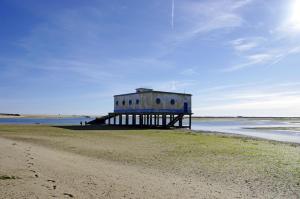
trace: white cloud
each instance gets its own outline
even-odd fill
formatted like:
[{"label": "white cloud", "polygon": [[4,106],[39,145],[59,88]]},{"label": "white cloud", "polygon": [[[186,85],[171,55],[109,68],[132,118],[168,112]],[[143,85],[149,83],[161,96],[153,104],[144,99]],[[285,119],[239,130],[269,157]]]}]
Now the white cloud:
[{"label": "white cloud", "polygon": [[266,49],[268,50],[263,51],[260,53],[245,55],[243,56],[246,60],[246,62],[229,67],[223,70],[223,72],[231,72],[254,66],[261,65],[267,66],[276,64],[283,60],[285,58],[291,55],[300,53],[300,46],[293,46],[295,47],[291,47],[279,48],[281,47]]},{"label": "white cloud", "polygon": [[246,56],[247,62],[230,67],[222,71],[229,72],[235,71],[249,67],[254,65],[263,64],[267,64],[271,62],[275,63],[276,62],[281,58],[281,55],[270,53],[264,53],[260,54],[254,54]]},{"label": "white cloud", "polygon": [[[240,12],[241,9],[252,2],[254,0],[237,0],[219,1],[215,0],[213,1],[203,1],[199,2],[193,1],[185,1],[181,6],[181,13],[177,14],[177,18],[184,24],[183,30],[181,30],[177,36],[177,40],[185,40],[193,37],[201,33],[205,33],[220,29],[240,27],[243,24],[244,20]],[[179,15],[183,15],[180,17]]]},{"label": "white cloud", "polygon": [[193,111],[198,115],[213,115],[217,116],[226,115],[230,115],[235,116],[239,115],[254,116],[300,116],[300,93],[299,82],[288,82],[286,83],[267,85],[248,86],[232,88],[230,85],[228,88],[224,88],[223,93],[217,90],[209,95],[194,96],[194,102],[196,98],[198,103],[195,107]]},{"label": "white cloud", "polygon": [[280,99],[264,100],[259,100],[251,102],[237,102],[224,105],[218,105],[207,107],[199,107],[195,109],[196,112],[201,113],[201,115],[230,115],[235,116],[239,115],[252,116],[300,116],[299,111],[300,113],[300,96],[289,97],[287,96]]},{"label": "white cloud", "polygon": [[168,81],[160,81],[150,82],[146,82],[142,85],[139,85],[139,87],[147,87],[152,88],[156,90],[170,91],[179,92],[189,92],[193,86],[197,85],[198,83],[197,81],[193,80],[172,80]]},{"label": "white cloud", "polygon": [[[299,38],[300,28],[300,11],[299,13],[300,0],[289,0],[281,4],[275,4],[280,5],[277,11],[275,16],[272,17],[274,18],[279,16],[283,19],[277,19],[277,21],[281,21],[266,35],[264,29],[269,27],[260,27],[260,32],[258,36],[252,35],[247,37],[237,38],[228,42],[239,57],[240,58],[235,60],[245,60],[238,63],[234,63],[229,67],[221,71],[228,72],[241,70],[247,68],[258,66],[260,67],[273,65],[278,63],[290,56],[296,54],[300,53],[300,42]],[[265,4],[265,9],[269,9],[269,4]],[[252,29],[249,33],[253,34]],[[268,23],[270,26],[271,24],[269,21]],[[263,37],[260,35],[264,35]]]},{"label": "white cloud", "polygon": [[261,37],[255,37],[251,38],[239,38],[229,42],[229,43],[233,48],[234,50],[239,52],[248,51],[257,47],[262,43],[265,39]]},{"label": "white cloud", "polygon": [[186,76],[192,76],[200,74],[195,70],[197,69],[194,68],[187,68],[183,70],[183,72],[182,70],[180,74]]}]

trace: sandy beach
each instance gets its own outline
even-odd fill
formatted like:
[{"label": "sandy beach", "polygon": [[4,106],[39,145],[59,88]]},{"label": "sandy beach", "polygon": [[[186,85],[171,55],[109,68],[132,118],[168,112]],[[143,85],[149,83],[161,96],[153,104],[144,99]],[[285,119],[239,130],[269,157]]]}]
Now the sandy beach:
[{"label": "sandy beach", "polygon": [[300,198],[300,146],[298,145],[220,135],[198,134],[189,131],[157,130],[133,130],[85,129],[85,127],[56,127],[32,125],[0,125],[0,198]]}]

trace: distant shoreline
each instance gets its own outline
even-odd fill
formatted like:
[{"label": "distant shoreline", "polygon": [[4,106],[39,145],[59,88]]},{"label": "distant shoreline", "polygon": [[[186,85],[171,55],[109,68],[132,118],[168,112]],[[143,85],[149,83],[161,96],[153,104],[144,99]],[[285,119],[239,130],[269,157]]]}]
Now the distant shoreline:
[{"label": "distant shoreline", "polygon": [[[87,118],[100,117],[104,115],[65,115],[59,114],[55,115],[47,114],[22,114],[4,113],[0,113],[0,118],[39,118],[43,119],[44,118],[72,118],[85,117]],[[284,119],[300,119],[300,117],[289,117],[271,116],[264,116],[260,117],[256,116],[192,116],[192,119]]]},{"label": "distant shoreline", "polygon": [[82,115],[56,115],[40,114],[12,114],[0,113],[0,118],[38,118],[40,119],[55,118],[53,119],[58,118],[76,118],[83,117],[90,118],[94,116]]},{"label": "distant shoreline", "polygon": [[300,117],[288,117],[272,116],[260,116],[262,117],[256,116],[192,116],[192,118],[197,119],[244,119],[242,118],[249,119],[300,119]]}]

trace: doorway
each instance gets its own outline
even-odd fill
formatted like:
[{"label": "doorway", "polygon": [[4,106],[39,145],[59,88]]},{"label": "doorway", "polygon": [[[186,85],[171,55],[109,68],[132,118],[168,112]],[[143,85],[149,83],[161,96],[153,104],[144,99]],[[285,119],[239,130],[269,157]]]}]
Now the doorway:
[{"label": "doorway", "polygon": [[184,105],[184,113],[187,113],[188,111],[188,103],[185,102]]}]

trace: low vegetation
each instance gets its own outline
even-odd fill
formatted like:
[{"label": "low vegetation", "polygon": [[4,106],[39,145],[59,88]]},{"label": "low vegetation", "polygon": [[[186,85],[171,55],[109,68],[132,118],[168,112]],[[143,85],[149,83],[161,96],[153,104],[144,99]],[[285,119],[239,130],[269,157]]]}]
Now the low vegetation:
[{"label": "low vegetation", "polygon": [[6,138],[18,141],[24,141],[90,157],[132,165],[138,167],[145,168],[158,169],[164,172],[170,172],[185,176],[190,175],[202,177],[213,181],[217,181],[225,183],[229,181],[238,184],[246,184],[254,188],[281,189],[288,186],[290,191],[298,192],[300,189],[300,146],[296,144],[289,144],[272,141],[260,140],[235,136],[227,136],[220,134],[212,134],[203,132],[197,133],[192,131],[174,130],[128,130],[116,129],[116,130],[81,127],[57,127],[33,125],[0,125],[0,136]]},{"label": "low vegetation", "polygon": [[300,128],[298,127],[256,127],[254,128],[248,128],[246,129],[260,130],[264,130],[275,131],[273,130],[278,131],[300,131]]}]

